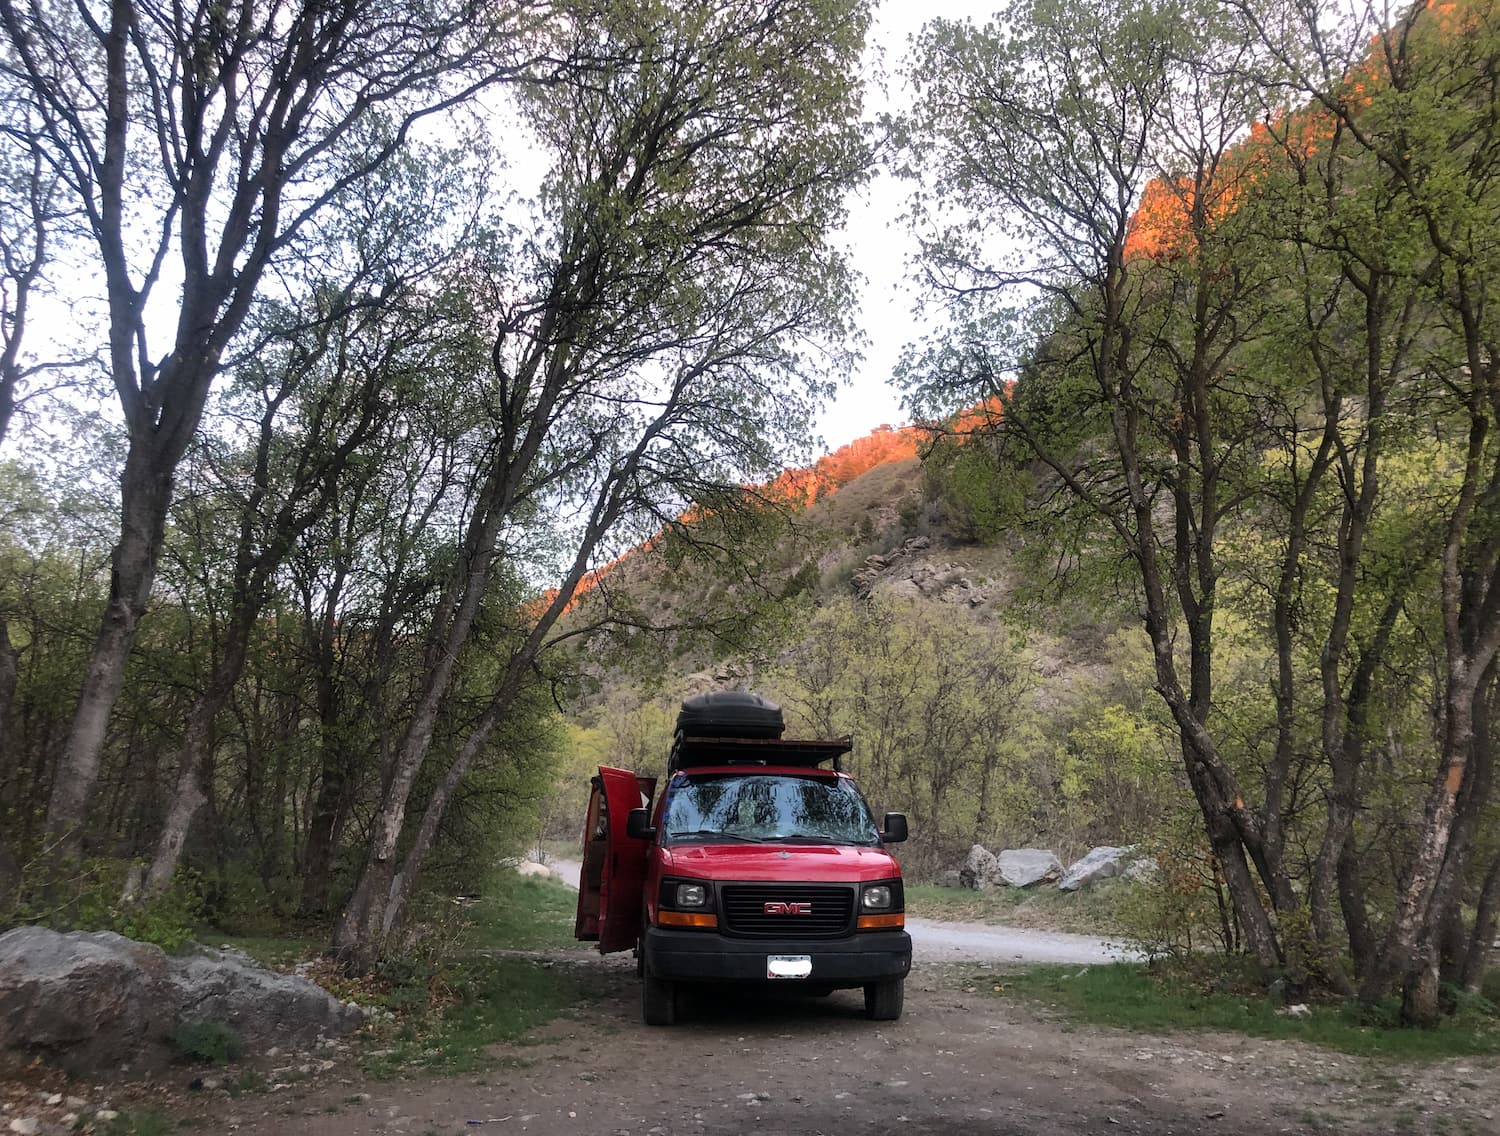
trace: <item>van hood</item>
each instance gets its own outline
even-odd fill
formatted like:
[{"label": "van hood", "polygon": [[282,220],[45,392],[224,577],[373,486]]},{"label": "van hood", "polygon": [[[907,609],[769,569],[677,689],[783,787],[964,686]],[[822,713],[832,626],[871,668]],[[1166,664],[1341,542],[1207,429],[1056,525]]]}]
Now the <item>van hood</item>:
[{"label": "van hood", "polygon": [[899,863],[884,848],[836,845],[749,845],[741,843],[677,845],[661,849],[664,871],[675,875],[714,880],[844,883],[896,878],[901,875]]}]

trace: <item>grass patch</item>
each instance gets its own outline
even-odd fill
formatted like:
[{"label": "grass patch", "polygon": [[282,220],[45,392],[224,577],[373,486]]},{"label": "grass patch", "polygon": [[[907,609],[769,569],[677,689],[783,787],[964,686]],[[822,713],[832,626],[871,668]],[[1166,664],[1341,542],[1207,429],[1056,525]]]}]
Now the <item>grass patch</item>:
[{"label": "grass patch", "polygon": [[364,1062],[367,1074],[387,1079],[407,1070],[465,1074],[493,1064],[485,1050],[494,1044],[517,1040],[584,997],[586,986],[571,968],[524,959],[491,957],[465,960],[451,965],[450,978],[453,999],[449,1004],[433,1007],[426,1013],[408,1014],[397,1026],[389,1046],[374,1053]]},{"label": "grass patch", "polygon": [[179,1126],[162,1113],[153,1109],[141,1109],[139,1110],[123,1111],[117,1116],[99,1125],[96,1130],[104,1136],[165,1136],[178,1130]]},{"label": "grass patch", "polygon": [[[447,1073],[467,1073],[492,1065],[488,1047],[520,1038],[584,998],[590,983],[567,963],[516,957],[497,957],[496,951],[586,950],[572,935],[578,894],[557,880],[523,877],[503,867],[486,879],[482,895],[456,915],[451,907],[429,925],[435,931],[426,945],[419,939],[407,953],[388,959],[380,970],[385,989],[370,999],[396,1014],[383,1044],[365,1062],[367,1073],[387,1078],[407,1069]],[[441,932],[442,921],[451,919],[449,933]]]},{"label": "grass patch", "polygon": [[280,936],[265,935],[249,936],[226,935],[220,931],[208,929],[200,932],[199,940],[209,944],[241,950],[259,964],[273,969],[289,967],[295,963],[320,957],[328,947],[330,938],[326,935],[314,936],[289,932]]},{"label": "grass patch", "polygon": [[472,949],[535,950],[586,949],[573,935],[577,906],[577,892],[557,880],[524,877],[507,868],[500,868],[486,881],[484,892],[468,911],[467,917],[471,925],[464,944]]},{"label": "grass patch", "polygon": [[907,912],[912,915],[937,920],[1004,924],[1012,926],[1107,936],[1123,936],[1128,925],[1126,913],[1136,900],[1141,885],[1125,880],[1106,880],[1073,892],[1063,892],[1050,885],[1028,890],[1005,887],[976,890],[909,883],[905,889]]},{"label": "grass patch", "polygon": [[1156,1033],[1171,1030],[1222,1030],[1275,1039],[1301,1041],[1356,1055],[1410,1061],[1500,1054],[1500,1021],[1492,1007],[1467,1009],[1434,1029],[1404,1029],[1373,1020],[1360,1007],[1346,1003],[1312,1004],[1310,1016],[1297,1018],[1280,1015],[1265,995],[1236,988],[1233,976],[1206,969],[1199,959],[1192,966],[1130,963],[1088,967],[1042,966],[974,978],[978,990],[1044,1002],[1082,1021]]}]

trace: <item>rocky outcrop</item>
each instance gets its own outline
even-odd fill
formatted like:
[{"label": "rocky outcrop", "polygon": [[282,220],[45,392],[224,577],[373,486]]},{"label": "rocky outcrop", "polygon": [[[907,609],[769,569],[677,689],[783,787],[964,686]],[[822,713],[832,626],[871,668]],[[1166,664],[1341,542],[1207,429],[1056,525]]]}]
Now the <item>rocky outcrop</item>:
[{"label": "rocky outcrop", "polygon": [[1000,852],[996,858],[1000,881],[1007,886],[1024,888],[1058,880],[1063,874],[1064,868],[1057,856],[1051,851],[1039,849],[1012,849]]},{"label": "rocky outcrop", "polygon": [[363,1012],[338,1000],[308,979],[265,971],[239,951],[202,949],[185,957],[170,956],[154,945],[136,942],[110,932],[57,932],[41,927],[21,927],[0,935],[0,1059],[24,1062],[37,1055],[64,1062],[70,1070],[80,1072],[119,1064],[122,1058],[164,1057],[166,1040],[181,1025],[211,1022],[225,1025],[249,1045],[302,1045],[351,1031],[363,1022]]},{"label": "rocky outcrop", "polygon": [[891,552],[869,556],[850,581],[855,592],[861,599],[879,595],[908,600],[932,600],[977,608],[991,598],[989,591],[969,577],[968,570],[957,563],[929,561],[925,554],[931,550],[931,539],[925,536],[915,536],[907,539]]}]

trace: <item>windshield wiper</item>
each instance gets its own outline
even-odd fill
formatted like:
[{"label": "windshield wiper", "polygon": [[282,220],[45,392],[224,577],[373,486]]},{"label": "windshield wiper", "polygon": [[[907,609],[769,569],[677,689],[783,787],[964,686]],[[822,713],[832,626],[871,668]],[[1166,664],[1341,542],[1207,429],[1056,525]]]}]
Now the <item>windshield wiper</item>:
[{"label": "windshield wiper", "polygon": [[671,831],[667,834],[669,838],[708,837],[730,841],[760,843],[765,842],[760,838],[710,829],[701,829],[688,831]]}]

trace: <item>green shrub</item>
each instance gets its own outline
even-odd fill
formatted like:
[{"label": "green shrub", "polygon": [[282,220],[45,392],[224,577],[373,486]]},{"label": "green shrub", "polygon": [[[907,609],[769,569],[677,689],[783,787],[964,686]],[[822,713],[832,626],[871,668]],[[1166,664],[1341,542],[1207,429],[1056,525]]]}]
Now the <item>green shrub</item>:
[{"label": "green shrub", "polygon": [[149,900],[124,900],[127,876],[142,869],[125,860],[93,859],[85,862],[77,874],[45,903],[20,903],[0,913],[0,927],[32,923],[60,931],[87,930],[109,930],[141,942],[153,943],[172,953],[180,950],[192,939],[202,911],[201,880],[195,872],[180,871],[164,894]]},{"label": "green shrub", "polygon": [[105,1136],[166,1136],[175,1131],[176,1126],[165,1114],[153,1109],[123,1111],[112,1119],[106,1121],[95,1130]]},{"label": "green shrub", "polygon": [[201,907],[198,896],[196,878],[183,878],[179,876],[166,893],[156,899],[133,904],[120,905],[112,910],[112,929],[129,938],[158,945],[168,952],[178,952],[193,939]]},{"label": "green shrub", "polygon": [[1493,1005],[1500,1006],[1500,967],[1491,967],[1482,978],[1480,986],[1480,994]]},{"label": "green shrub", "polygon": [[170,1041],[180,1058],[189,1061],[219,1065],[227,1064],[242,1057],[246,1050],[245,1042],[236,1031],[220,1022],[205,1021],[181,1023],[171,1036]]}]

